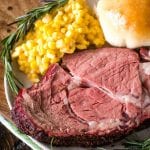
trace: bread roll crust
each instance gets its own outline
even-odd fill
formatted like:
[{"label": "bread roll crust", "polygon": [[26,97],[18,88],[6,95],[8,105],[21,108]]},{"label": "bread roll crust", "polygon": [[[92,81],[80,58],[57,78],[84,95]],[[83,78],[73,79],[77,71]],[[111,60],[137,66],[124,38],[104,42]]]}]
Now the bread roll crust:
[{"label": "bread roll crust", "polygon": [[130,48],[134,48],[144,46],[150,46],[150,0],[100,0],[97,5],[97,14],[104,32],[105,37],[108,42],[113,45],[118,46],[125,46]]}]

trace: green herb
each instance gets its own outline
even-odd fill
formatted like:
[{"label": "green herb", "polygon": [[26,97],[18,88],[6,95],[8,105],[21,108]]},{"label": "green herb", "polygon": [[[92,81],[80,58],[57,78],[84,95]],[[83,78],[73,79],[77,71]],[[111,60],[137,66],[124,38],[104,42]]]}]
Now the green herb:
[{"label": "green herb", "polygon": [[127,149],[130,150],[150,150],[150,137],[149,139],[145,140],[141,142],[142,141],[127,141],[124,143],[125,147],[129,148]]},{"label": "green herb", "polygon": [[51,142],[50,146],[51,144],[51,150],[53,150],[53,147],[54,137],[52,137]]},{"label": "green herb", "polygon": [[47,2],[45,2],[43,6],[33,9],[25,14],[25,15],[18,18],[17,18],[15,22],[11,24],[17,23],[17,28],[16,32],[10,35],[1,41],[0,44],[2,47],[2,51],[0,55],[0,56],[4,64],[5,74],[7,80],[9,84],[12,91],[16,94],[18,93],[18,90],[21,85],[22,87],[22,84],[18,81],[13,72],[12,66],[11,63],[11,51],[14,47],[17,42],[25,37],[26,33],[34,26],[34,22],[40,17],[49,12],[53,9],[62,6],[68,2],[68,0],[47,0]]}]

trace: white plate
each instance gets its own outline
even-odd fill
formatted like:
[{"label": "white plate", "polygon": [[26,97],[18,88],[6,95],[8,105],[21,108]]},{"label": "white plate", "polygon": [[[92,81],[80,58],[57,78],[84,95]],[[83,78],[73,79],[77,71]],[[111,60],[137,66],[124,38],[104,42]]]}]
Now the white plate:
[{"label": "white plate", "polygon": [[[34,139],[29,136],[28,136],[25,134],[24,134],[16,128],[14,124],[13,124],[7,120],[2,116],[0,116],[0,120],[2,123],[3,124],[16,136],[20,139],[30,147],[33,149],[38,150],[38,149],[40,150],[41,149],[48,150],[50,149],[50,145],[48,145],[41,143]],[[9,86],[5,76],[4,77],[4,88],[7,102],[9,106],[10,110],[12,109],[14,98],[13,94]],[[28,87],[32,85],[31,84],[25,75],[26,74],[24,74],[17,69],[18,67],[15,62],[13,65],[14,66],[13,68],[15,72],[16,77],[24,84],[24,87]]]}]

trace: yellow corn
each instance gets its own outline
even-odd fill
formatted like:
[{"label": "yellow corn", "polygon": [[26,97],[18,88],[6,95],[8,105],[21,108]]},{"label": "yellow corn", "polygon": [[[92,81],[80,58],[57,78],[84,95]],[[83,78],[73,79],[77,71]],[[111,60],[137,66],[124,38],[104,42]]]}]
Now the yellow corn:
[{"label": "yellow corn", "polygon": [[62,58],[65,53],[73,53],[77,49],[81,50],[86,49],[91,45],[96,45],[94,46],[99,47],[104,44],[104,40],[102,32],[98,21],[89,8],[84,0],[69,0],[68,4],[63,7],[59,8],[51,13],[46,14],[41,18],[37,20],[34,24],[34,29],[27,34],[23,42],[18,43],[12,54],[12,58],[17,58],[19,66],[21,71],[25,72],[30,79],[34,82],[38,82],[40,76],[44,74],[48,68],[50,64],[58,62]]}]

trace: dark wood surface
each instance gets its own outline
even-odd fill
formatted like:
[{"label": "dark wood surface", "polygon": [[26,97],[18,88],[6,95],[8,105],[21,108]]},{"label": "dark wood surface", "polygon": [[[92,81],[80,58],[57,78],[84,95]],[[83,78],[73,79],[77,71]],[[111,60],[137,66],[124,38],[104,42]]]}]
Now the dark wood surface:
[{"label": "dark wood surface", "polygon": [[[21,15],[22,15],[28,10],[39,5],[39,1],[37,0],[0,0],[0,40],[1,40],[6,36],[12,32],[15,31],[16,27],[15,25],[11,26],[8,26],[8,24],[14,22],[15,18]],[[0,150],[18,149],[30,149],[26,147],[24,143],[22,143],[9,132],[5,127],[0,124]],[[0,113],[8,119],[11,120],[9,107],[6,101],[4,90],[3,79],[4,70],[3,67],[1,60],[0,63]],[[1,51],[1,47],[0,49]]]}]

